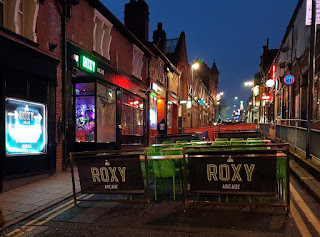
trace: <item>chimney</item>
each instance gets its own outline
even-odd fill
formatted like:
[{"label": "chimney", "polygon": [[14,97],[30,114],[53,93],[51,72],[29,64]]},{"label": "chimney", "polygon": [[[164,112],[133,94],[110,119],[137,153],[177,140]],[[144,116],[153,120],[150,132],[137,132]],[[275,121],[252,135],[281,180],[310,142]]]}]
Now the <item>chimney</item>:
[{"label": "chimney", "polygon": [[144,41],[148,41],[149,31],[149,8],[147,4],[144,0],[130,0],[130,2],[126,4],[125,3],[124,22],[126,27],[136,36],[141,40],[144,42]]},{"label": "chimney", "polygon": [[167,42],[166,33],[163,29],[162,27],[162,23],[160,21],[157,26],[157,30],[153,31],[153,42],[160,50],[165,56],[166,54],[166,48]]}]

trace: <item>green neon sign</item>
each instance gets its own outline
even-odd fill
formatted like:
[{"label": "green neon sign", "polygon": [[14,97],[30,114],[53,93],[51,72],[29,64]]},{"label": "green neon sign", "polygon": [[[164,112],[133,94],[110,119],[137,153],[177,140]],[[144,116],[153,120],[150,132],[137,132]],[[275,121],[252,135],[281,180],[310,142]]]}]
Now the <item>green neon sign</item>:
[{"label": "green neon sign", "polygon": [[96,70],[96,65],[95,61],[94,61],[90,59],[85,56],[82,55],[81,63],[81,67],[91,72],[95,72]]}]

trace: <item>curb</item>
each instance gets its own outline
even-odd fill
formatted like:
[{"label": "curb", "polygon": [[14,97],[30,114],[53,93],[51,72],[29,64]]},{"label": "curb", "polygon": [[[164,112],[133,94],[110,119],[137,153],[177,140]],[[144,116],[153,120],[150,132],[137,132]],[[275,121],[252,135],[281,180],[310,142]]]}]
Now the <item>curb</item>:
[{"label": "curb", "polygon": [[[73,193],[69,194],[68,194],[62,197],[52,201],[48,203],[22,215],[4,223],[5,224],[1,227],[0,228],[0,236],[3,231],[11,226],[12,226],[33,216],[43,211],[56,205],[57,204],[66,200],[73,197]],[[75,193],[77,194],[81,193],[79,192]]]},{"label": "curb", "polygon": [[320,182],[314,178],[311,174],[303,169],[300,165],[295,162],[291,161],[290,164],[290,169],[291,173],[300,183],[315,200],[320,204]]}]

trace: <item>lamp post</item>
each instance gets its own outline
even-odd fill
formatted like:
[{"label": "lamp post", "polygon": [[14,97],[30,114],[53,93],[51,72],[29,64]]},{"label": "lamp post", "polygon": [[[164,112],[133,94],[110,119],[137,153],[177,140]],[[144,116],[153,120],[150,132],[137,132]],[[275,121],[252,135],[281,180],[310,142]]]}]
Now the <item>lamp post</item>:
[{"label": "lamp post", "polygon": [[[191,104],[193,100],[193,93],[196,91],[193,91],[193,84],[194,80],[193,79],[194,75],[192,74],[194,74],[194,70],[197,70],[200,66],[198,62],[196,62],[192,64],[191,67]],[[193,126],[193,120],[192,105],[191,108],[191,129]]]}]

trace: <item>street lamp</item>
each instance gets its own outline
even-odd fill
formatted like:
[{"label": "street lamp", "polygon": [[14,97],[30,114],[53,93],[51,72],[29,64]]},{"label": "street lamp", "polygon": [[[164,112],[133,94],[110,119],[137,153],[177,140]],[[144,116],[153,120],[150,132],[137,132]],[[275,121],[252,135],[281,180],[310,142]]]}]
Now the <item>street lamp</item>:
[{"label": "street lamp", "polygon": [[195,70],[199,68],[199,66],[200,66],[198,62],[194,62],[196,63],[193,63],[191,67],[193,68],[191,69],[195,69]]},{"label": "street lamp", "polygon": [[254,84],[254,82],[252,81],[246,81],[245,83],[244,81],[244,86],[248,87],[252,87]]},{"label": "street lamp", "polygon": [[235,97],[235,100],[238,100],[238,97]]},{"label": "street lamp", "polygon": [[[192,64],[191,67],[191,75],[192,73],[191,80],[191,100],[192,102],[193,93],[196,91],[193,91],[193,83],[194,79],[193,78],[194,70],[197,70],[200,66],[198,62],[196,62]],[[191,113],[191,127],[194,127],[192,126],[193,124],[193,119],[192,110]],[[195,101],[197,98],[198,97],[194,97]]]}]

